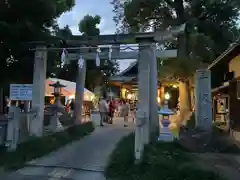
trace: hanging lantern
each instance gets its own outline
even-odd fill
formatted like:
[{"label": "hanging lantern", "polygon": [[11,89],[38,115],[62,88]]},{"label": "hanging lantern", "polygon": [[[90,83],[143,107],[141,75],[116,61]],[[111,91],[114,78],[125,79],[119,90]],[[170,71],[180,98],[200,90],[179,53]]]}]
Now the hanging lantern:
[{"label": "hanging lantern", "polygon": [[99,55],[100,54],[96,53],[96,61],[95,62],[97,67],[101,66],[100,65],[100,60]]},{"label": "hanging lantern", "polygon": [[78,60],[78,67],[81,69],[83,69],[84,65],[84,59],[81,55]]},{"label": "hanging lantern", "polygon": [[61,57],[61,64],[62,68],[65,64],[69,64],[69,59],[68,61],[67,54],[68,54],[66,49],[65,48],[62,50]]},{"label": "hanging lantern", "polygon": [[99,48],[97,48],[96,53],[96,59],[95,63],[96,61],[96,66],[99,67],[100,65],[100,60],[99,53],[101,53],[101,49]]},{"label": "hanging lantern", "polygon": [[109,61],[113,60],[112,59],[112,48],[110,44],[109,48],[109,52],[108,57],[109,55]]}]

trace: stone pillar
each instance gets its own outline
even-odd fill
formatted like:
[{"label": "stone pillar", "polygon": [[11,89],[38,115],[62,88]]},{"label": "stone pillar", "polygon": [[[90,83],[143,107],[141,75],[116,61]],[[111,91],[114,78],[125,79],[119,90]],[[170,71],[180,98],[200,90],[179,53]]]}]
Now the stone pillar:
[{"label": "stone pillar", "polygon": [[141,163],[142,158],[144,149],[144,125],[146,117],[146,113],[142,111],[140,110],[142,109],[138,109],[138,111],[136,113],[136,120],[135,137],[135,146],[134,144],[135,149],[134,152],[135,150],[134,156],[135,154],[135,159],[136,163]]},{"label": "stone pillar", "polygon": [[[150,123],[150,132],[152,137],[155,138],[158,133],[159,128],[158,115],[158,104],[157,100],[158,92],[158,73],[157,66],[156,51],[156,47],[154,43],[151,47],[151,53],[149,54],[150,68],[150,74],[149,78],[150,86]],[[150,52],[150,49],[149,50]]]},{"label": "stone pillar", "polygon": [[[149,131],[149,113],[150,97],[149,99],[150,91],[150,85],[149,81],[150,77],[150,68],[149,61],[152,53],[151,48],[147,47],[139,47],[138,68],[138,108],[136,120],[135,139],[135,159],[137,162],[141,161],[145,144],[149,143],[150,134]],[[144,46],[144,43],[139,44]]]},{"label": "stone pillar", "polygon": [[83,109],[82,109],[84,98],[84,89],[85,85],[86,71],[86,65],[87,61],[85,59],[83,68],[79,68],[79,66],[77,72],[76,84],[75,101],[74,113],[75,117],[75,124],[79,124],[82,123],[82,119]]},{"label": "stone pillar", "polygon": [[190,105],[190,89],[188,89],[188,84],[185,82],[180,81],[179,84],[179,99],[180,103],[179,101],[180,111],[180,119],[181,123],[186,123],[187,119],[188,121],[190,110],[191,112]]},{"label": "stone pillar", "polygon": [[[27,129],[23,129],[27,132],[28,132],[28,136],[30,131],[31,132],[30,126],[31,122],[31,118],[29,114],[27,115],[26,116],[26,121],[25,126],[26,124],[25,128]],[[30,109],[30,101],[24,101],[24,111],[25,113],[29,113]],[[23,137],[26,138],[28,137]]]},{"label": "stone pillar", "polygon": [[44,107],[45,87],[46,74],[47,64],[47,52],[46,47],[42,45],[43,46],[38,46],[35,53],[34,70],[33,81],[32,100],[32,111],[37,111],[36,116],[37,117],[32,120],[30,130],[31,128],[31,134],[37,136],[42,136],[43,132],[43,127],[44,111]]},{"label": "stone pillar", "polygon": [[[151,47],[139,47],[139,51],[138,68],[138,80],[139,102],[138,106],[140,111],[144,113],[146,118],[146,121],[143,127],[143,140],[144,144],[148,144],[150,139],[150,132],[149,134],[150,126],[149,118],[150,114],[150,60],[153,52]],[[140,43],[140,45],[144,45],[144,43]]]},{"label": "stone pillar", "polygon": [[211,85],[211,72],[208,70],[197,70],[196,73],[196,91],[195,96],[196,100],[195,101],[196,109],[195,116],[196,122],[196,126],[204,130],[211,131],[212,127],[212,104]]},{"label": "stone pillar", "polygon": [[8,151],[15,151],[19,142],[19,127],[20,113],[20,109],[16,107],[11,106],[9,109],[8,118],[7,135],[7,142],[6,144]]}]

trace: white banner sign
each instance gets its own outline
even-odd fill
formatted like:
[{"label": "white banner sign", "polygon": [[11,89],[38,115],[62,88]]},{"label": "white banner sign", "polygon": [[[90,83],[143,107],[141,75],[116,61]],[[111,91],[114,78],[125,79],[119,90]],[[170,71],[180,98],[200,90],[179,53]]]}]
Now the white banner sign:
[{"label": "white banner sign", "polygon": [[32,100],[32,84],[10,84],[10,100]]}]

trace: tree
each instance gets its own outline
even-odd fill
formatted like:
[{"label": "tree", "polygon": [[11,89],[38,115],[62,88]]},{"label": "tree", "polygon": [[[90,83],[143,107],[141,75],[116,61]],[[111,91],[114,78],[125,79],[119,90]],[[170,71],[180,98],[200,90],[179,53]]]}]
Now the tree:
[{"label": "tree", "polygon": [[[60,16],[64,12],[70,10],[74,5],[74,0],[56,0],[48,1],[36,0],[32,1],[28,0],[24,0],[20,1],[16,0],[6,0],[0,2],[0,47],[1,51],[0,56],[0,64],[1,62],[0,70],[2,73],[0,80],[1,85],[12,82],[32,83],[34,52],[28,50],[32,45],[28,42],[50,40],[52,33],[50,29],[56,25],[55,19]],[[49,70],[51,71],[54,65],[55,67],[56,53],[49,53],[48,65],[51,65],[48,70],[48,74],[50,74]]]},{"label": "tree", "polygon": [[[159,29],[166,29],[166,28],[184,23],[186,24],[186,29],[184,35],[178,37],[178,42],[175,42],[178,50],[178,55],[177,60],[164,65],[165,67],[165,72],[170,73],[166,76],[170,76],[171,74],[181,82],[183,88],[188,89],[187,85],[190,77],[198,66],[200,64],[205,63],[209,63],[224,51],[239,35],[239,31],[237,28],[237,20],[239,17],[239,13],[240,1],[236,0],[229,1],[221,0],[196,0],[192,1],[188,0],[184,1],[185,0],[135,0],[129,1],[113,0],[112,3],[114,6],[114,12],[116,13],[115,20],[120,30],[125,31],[132,31],[136,32],[140,29],[146,30],[150,28]],[[190,109],[186,99],[186,108]],[[171,71],[168,70],[171,66]],[[185,67],[187,67],[187,72]]]},{"label": "tree", "polygon": [[[156,29],[164,29],[178,24],[186,23],[186,30],[185,39],[187,39],[186,46],[181,44],[182,48],[186,48],[179,53],[185,52],[185,56],[190,54],[195,56],[206,62],[211,62],[214,58],[222,53],[229,45],[231,43],[236,40],[239,35],[239,29],[237,29],[237,19],[239,19],[239,13],[240,1],[236,0],[229,1],[221,0],[203,0],[201,1],[197,0],[191,1],[189,0],[185,1],[181,0],[177,1],[169,0],[131,0],[133,1],[112,0],[112,4],[114,5],[114,11],[116,15],[114,18],[120,29],[131,31],[137,31],[141,28],[146,30],[153,26]],[[139,9],[139,11],[135,11],[135,9]]]},{"label": "tree", "polygon": [[[108,62],[108,66],[104,66],[104,61],[101,61],[101,63],[100,68],[96,67],[95,62],[96,61],[87,61],[87,65],[86,82],[86,87],[93,91],[96,87],[101,85],[103,82],[105,78],[106,81],[105,77],[109,77],[110,75],[114,75],[118,70],[118,63],[115,61]],[[94,16],[86,15],[79,23],[79,30],[82,34],[84,36],[96,36],[100,35],[100,30],[97,26],[99,25],[101,21],[101,17],[98,15]],[[97,45],[92,45],[93,47]]]},{"label": "tree", "polygon": [[100,35],[100,30],[97,26],[99,25],[101,21],[101,17],[98,15],[95,16],[87,15],[79,22],[79,31],[85,36],[96,36]]},{"label": "tree", "polygon": [[[87,15],[83,17],[83,18],[79,23],[79,30],[82,34],[84,36],[96,36],[100,35],[100,30],[97,26],[99,25],[101,21],[101,17],[99,15],[93,16]],[[94,91],[95,85],[96,87],[99,83],[100,84],[102,77],[101,71],[95,67],[95,66],[94,62],[88,61],[87,62],[87,66],[86,79],[85,84],[86,82],[86,87],[93,91]],[[94,76],[94,80],[93,78]]]},{"label": "tree", "polygon": [[62,29],[57,26],[56,28],[55,26],[55,35],[58,37],[60,37],[65,40],[71,39],[69,38],[72,36],[72,32],[68,25],[66,25],[66,26],[62,28]]},{"label": "tree", "polygon": [[[64,64],[62,67],[61,56],[62,51],[57,53],[57,65],[53,67],[55,67],[54,71],[53,71],[56,76],[61,79],[64,79],[70,81],[74,81],[76,80],[77,68],[77,61],[70,61],[69,64]],[[67,45],[65,44],[66,40],[68,40],[71,38],[72,34],[72,32],[68,25],[62,28],[59,28],[58,25],[57,25],[54,30],[54,32],[56,36],[61,38],[62,39],[61,44],[58,44],[57,47],[62,48],[67,48]]]}]

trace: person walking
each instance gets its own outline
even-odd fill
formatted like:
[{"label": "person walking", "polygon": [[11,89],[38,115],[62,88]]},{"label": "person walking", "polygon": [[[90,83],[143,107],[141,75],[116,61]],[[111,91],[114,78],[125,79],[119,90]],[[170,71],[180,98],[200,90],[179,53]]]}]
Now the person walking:
[{"label": "person walking", "polygon": [[20,112],[24,112],[24,101],[20,101],[19,105],[20,111]]},{"label": "person walking", "polygon": [[133,120],[133,124],[134,123],[136,122],[136,118],[137,106],[137,102],[134,102],[134,106],[132,115],[133,117],[132,116]]},{"label": "person walking", "polygon": [[103,126],[103,122],[106,121],[108,114],[108,105],[106,100],[102,97],[101,97],[99,102],[99,106],[100,118],[100,126]]},{"label": "person walking", "polygon": [[11,101],[6,95],[5,99],[6,103],[5,110],[5,114],[8,114],[9,113],[9,109],[11,105]]},{"label": "person walking", "polygon": [[115,105],[114,100],[111,100],[109,103],[109,114],[108,112],[109,119],[109,123],[112,124],[113,123],[113,119],[115,110]]},{"label": "person walking", "polygon": [[119,100],[117,106],[117,116],[120,117],[121,115],[121,110],[122,102],[123,101]]},{"label": "person walking", "polygon": [[129,104],[124,100],[123,99],[123,103],[121,107],[121,114],[124,119],[124,127],[125,127],[129,126],[127,125],[128,121],[129,108]]},{"label": "person walking", "polygon": [[130,105],[130,111],[131,115],[130,115],[132,119],[132,122],[136,121],[135,120],[135,105],[133,100],[132,103],[129,101],[130,102],[129,107]]}]

